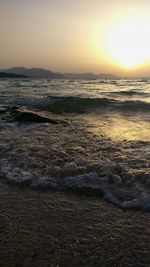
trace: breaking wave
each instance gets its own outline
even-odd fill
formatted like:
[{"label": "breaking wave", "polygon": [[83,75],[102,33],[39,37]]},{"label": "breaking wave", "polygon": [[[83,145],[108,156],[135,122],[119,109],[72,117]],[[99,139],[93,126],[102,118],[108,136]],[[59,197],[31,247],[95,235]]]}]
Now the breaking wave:
[{"label": "breaking wave", "polygon": [[78,114],[102,111],[103,112],[115,111],[116,112],[150,112],[150,103],[138,100],[118,100],[111,98],[89,98],[75,97],[53,96],[49,96],[47,97],[34,99],[30,98],[30,99],[25,98],[17,99],[18,100],[10,99],[1,99],[1,104],[6,105],[18,105],[37,108],[38,109],[45,110],[56,113],[60,114],[63,113],[76,113]]},{"label": "breaking wave", "polygon": [[43,102],[41,101],[37,102],[37,107],[48,110],[53,112],[60,113],[66,112],[67,113],[87,113],[93,111],[101,110],[103,111],[112,110],[120,112],[125,112],[131,111],[135,112],[138,111],[149,112],[150,110],[150,103],[138,100],[130,100],[122,101],[113,99],[105,98],[90,98],[70,97],[58,97],[54,96],[54,97],[51,96],[46,98]]},{"label": "breaking wave", "polygon": [[0,178],[12,184],[23,185],[27,185],[31,187],[31,189],[38,190],[48,190],[67,191],[71,191],[76,192],[82,194],[90,194],[95,195],[100,197],[102,196],[105,200],[122,209],[136,209],[150,212],[150,196],[140,187],[131,187],[125,188],[121,183],[120,178],[118,181],[118,185],[111,185],[108,181],[108,177],[100,177],[95,173],[87,173],[75,176],[66,177],[61,179],[58,179],[45,177],[37,179],[33,179],[31,174],[27,172],[26,173],[22,173],[18,176],[12,176],[12,174],[9,176],[7,171],[7,177],[1,173]]}]

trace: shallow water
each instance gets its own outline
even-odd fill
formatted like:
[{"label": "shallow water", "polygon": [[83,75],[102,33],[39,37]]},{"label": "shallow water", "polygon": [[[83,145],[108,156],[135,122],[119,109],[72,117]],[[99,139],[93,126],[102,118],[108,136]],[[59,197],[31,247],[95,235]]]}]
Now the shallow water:
[{"label": "shallow water", "polygon": [[15,80],[0,80],[0,102],[1,106],[18,105],[36,109],[45,110],[56,113],[69,121],[69,125],[60,124],[56,125],[45,123],[40,124],[36,123],[28,124],[4,121],[1,115],[0,127],[1,131],[0,140],[1,152],[0,173],[1,181],[17,184],[23,184],[34,189],[43,189],[68,190],[90,192],[102,196],[108,201],[122,208],[137,208],[149,211],[150,207],[150,105],[150,84],[148,80],[96,80],[92,81],[64,80],[29,79]]}]

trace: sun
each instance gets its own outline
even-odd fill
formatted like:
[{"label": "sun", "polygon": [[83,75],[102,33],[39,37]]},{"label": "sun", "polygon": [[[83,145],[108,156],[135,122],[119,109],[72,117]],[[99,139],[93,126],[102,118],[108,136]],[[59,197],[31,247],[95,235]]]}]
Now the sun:
[{"label": "sun", "polygon": [[123,67],[130,69],[132,69],[139,65],[143,64],[150,60],[150,18],[142,17],[137,17],[133,18],[127,18],[123,20],[117,22],[109,27],[109,28],[106,35],[106,51],[109,56],[114,63],[114,61]]}]

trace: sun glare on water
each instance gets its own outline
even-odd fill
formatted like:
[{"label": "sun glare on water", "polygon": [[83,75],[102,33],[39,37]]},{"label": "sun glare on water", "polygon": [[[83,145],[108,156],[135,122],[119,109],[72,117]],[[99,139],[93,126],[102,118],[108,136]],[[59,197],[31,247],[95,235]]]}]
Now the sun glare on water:
[{"label": "sun glare on water", "polygon": [[142,17],[140,18],[131,18],[125,19],[110,26],[106,36],[106,49],[113,62],[115,62],[122,66],[126,68],[131,69],[139,65],[146,63],[150,60],[150,18]]}]

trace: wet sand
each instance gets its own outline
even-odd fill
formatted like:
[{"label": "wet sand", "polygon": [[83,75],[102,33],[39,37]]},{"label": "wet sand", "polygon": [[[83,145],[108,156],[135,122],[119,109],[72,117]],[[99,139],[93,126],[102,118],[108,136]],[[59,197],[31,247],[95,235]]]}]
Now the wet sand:
[{"label": "wet sand", "polygon": [[145,212],[135,211],[124,211],[108,203],[102,199],[91,196],[79,195],[71,193],[53,192],[49,191],[45,192],[40,192],[14,186],[0,185],[0,266],[3,267],[25,267],[36,266],[40,267],[53,266],[67,267],[76,266],[110,266],[131,266],[136,267],[141,266],[150,267],[150,229],[149,231],[150,219],[149,214]]}]

